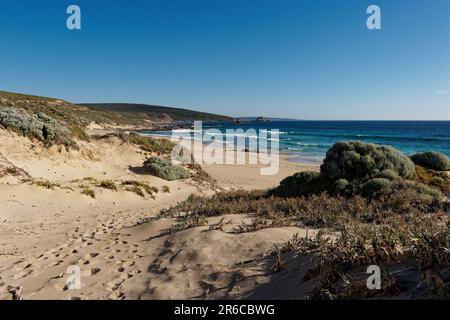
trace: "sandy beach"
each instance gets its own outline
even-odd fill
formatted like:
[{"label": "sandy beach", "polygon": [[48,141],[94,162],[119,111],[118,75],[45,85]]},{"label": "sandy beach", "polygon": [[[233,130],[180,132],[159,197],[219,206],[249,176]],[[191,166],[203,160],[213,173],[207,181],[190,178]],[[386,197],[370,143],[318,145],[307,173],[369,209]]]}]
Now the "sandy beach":
[{"label": "sandy beach", "polygon": [[[156,218],[159,212],[184,200],[192,194],[208,196],[214,194],[214,188],[191,179],[169,182],[150,175],[140,173],[136,168],[140,168],[147,155],[136,146],[125,143],[116,137],[80,142],[82,149],[67,151],[57,147],[46,148],[10,131],[0,130],[0,153],[7,164],[19,168],[35,179],[41,179],[55,183],[49,188],[21,181],[19,177],[5,176],[0,179],[0,299],[176,299],[266,297],[285,297],[302,292],[301,288],[281,289],[267,274],[267,260],[263,256],[277,243],[285,242],[296,233],[305,234],[306,230],[294,227],[264,229],[253,233],[233,234],[217,230],[209,230],[208,226],[197,227],[171,234],[161,235],[162,231],[175,225],[176,218]],[[304,165],[289,161],[287,156],[280,156],[280,171],[274,176],[260,176],[258,165],[210,165],[202,168],[217,181],[218,186],[225,189],[264,189],[275,186],[285,177],[299,171],[318,170],[317,166]],[[117,183],[128,180],[142,181],[158,189],[153,199],[149,197],[144,198],[126,189],[111,190],[97,186],[91,182],[108,179]],[[81,289],[67,289],[69,266],[78,266],[81,273]],[[224,218],[230,221],[226,227],[230,229],[251,217],[237,214]],[[90,197],[80,192],[89,182],[96,198]],[[207,225],[217,223],[220,218],[210,218]]]}]

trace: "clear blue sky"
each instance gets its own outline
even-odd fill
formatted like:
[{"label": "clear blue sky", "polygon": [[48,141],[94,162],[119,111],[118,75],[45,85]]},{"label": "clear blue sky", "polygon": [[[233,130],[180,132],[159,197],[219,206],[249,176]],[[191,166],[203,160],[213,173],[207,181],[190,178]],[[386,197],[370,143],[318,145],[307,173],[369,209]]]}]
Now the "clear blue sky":
[{"label": "clear blue sky", "polygon": [[[308,119],[450,119],[450,0],[344,0],[152,0],[140,1],[60,0],[21,1],[1,1],[0,11],[0,90],[4,90],[63,98],[75,102],[135,102],[183,107],[235,116],[261,115]],[[379,4],[382,11],[382,31],[371,31],[366,28],[366,9],[369,4]],[[66,7],[71,4],[80,5],[82,12],[82,31],[69,31],[66,27]]]}]

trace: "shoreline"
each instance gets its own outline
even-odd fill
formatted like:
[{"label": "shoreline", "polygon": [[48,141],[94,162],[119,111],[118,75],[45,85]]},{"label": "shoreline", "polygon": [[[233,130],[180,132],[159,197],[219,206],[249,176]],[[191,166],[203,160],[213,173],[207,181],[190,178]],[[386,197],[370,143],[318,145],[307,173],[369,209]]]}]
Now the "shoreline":
[{"label": "shoreline", "polygon": [[[322,163],[325,156],[321,157],[323,159],[319,160],[310,158],[318,158],[314,156],[308,156],[308,154],[303,154],[298,152],[287,150],[281,150],[279,153],[280,156],[286,156],[287,161],[288,161],[305,165],[320,166]],[[144,134],[139,131],[135,132],[141,135],[155,138],[159,138],[170,139],[172,135],[166,134],[168,135],[158,134],[146,133]],[[205,145],[208,143],[204,142],[202,143]],[[236,148],[234,148],[234,151],[236,151]],[[245,152],[250,152],[246,150]]]}]

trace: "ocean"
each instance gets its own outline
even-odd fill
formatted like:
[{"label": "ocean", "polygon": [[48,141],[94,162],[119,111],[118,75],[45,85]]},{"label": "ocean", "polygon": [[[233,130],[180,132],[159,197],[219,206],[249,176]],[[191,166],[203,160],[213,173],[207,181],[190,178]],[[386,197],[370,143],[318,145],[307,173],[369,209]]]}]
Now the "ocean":
[{"label": "ocean", "polygon": [[[450,156],[450,121],[273,121],[271,122],[251,122],[238,124],[232,123],[203,123],[203,131],[212,128],[219,129],[224,135],[227,129],[241,129],[245,130],[252,129],[257,131],[279,129],[279,142],[280,152],[291,154],[294,161],[310,163],[321,163],[327,151],[337,141],[360,141],[393,146],[408,155],[419,152],[430,151],[436,151]],[[166,136],[172,133],[165,131],[148,132],[148,133]],[[256,138],[252,136],[250,140]]]}]

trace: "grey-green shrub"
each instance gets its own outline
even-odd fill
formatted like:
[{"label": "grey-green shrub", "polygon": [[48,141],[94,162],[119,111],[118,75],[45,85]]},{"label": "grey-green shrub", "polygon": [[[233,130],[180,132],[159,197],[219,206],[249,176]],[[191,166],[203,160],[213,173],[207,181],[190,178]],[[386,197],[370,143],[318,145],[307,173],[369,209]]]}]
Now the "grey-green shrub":
[{"label": "grey-green shrub", "polygon": [[413,178],[415,171],[415,167],[413,162],[408,157],[397,150],[389,146],[358,142],[338,142],[331,147],[327,152],[326,157],[321,167],[321,174],[331,181],[343,178],[352,181],[356,180],[365,181],[373,177],[377,174],[386,170],[390,170],[404,178]]},{"label": "grey-green shrub", "polygon": [[403,184],[410,189],[413,190],[419,194],[433,198],[431,199],[435,199],[439,200],[443,198],[443,194],[437,189],[431,187],[419,182],[417,182],[405,180]]},{"label": "grey-green shrub", "polygon": [[61,144],[69,147],[78,148],[71,136],[70,130],[61,122],[42,113],[32,114],[24,110],[19,108],[4,107],[0,109],[0,126],[4,127],[4,128],[13,130],[25,136],[43,141],[46,147],[56,144]]},{"label": "grey-green shrub", "polygon": [[423,153],[415,154],[411,156],[412,161],[416,164],[424,167],[430,169],[438,171],[450,171],[450,158],[445,155],[441,153],[437,152],[425,152]]},{"label": "grey-green shrub", "polygon": [[281,181],[279,186],[272,191],[273,195],[288,197],[305,195],[317,191],[320,183],[320,173],[311,171],[306,171],[302,172],[298,172],[291,176],[287,177]]},{"label": "grey-green shrub", "polygon": [[384,178],[393,181],[399,178],[398,174],[392,170],[386,169],[374,175],[375,178]]},{"label": "grey-green shrub", "polygon": [[388,190],[392,187],[393,183],[388,179],[384,178],[375,178],[369,180],[363,184],[362,183],[361,190],[361,194],[365,195],[366,196],[370,196],[374,195],[379,192],[384,190]]},{"label": "grey-green shrub", "polygon": [[182,167],[173,165],[170,161],[165,160],[158,157],[151,157],[144,162],[144,169],[151,174],[161,178],[169,181],[188,178],[189,174],[189,171]]},{"label": "grey-green shrub", "polygon": [[349,185],[350,184],[348,180],[344,179],[339,179],[335,181],[334,186],[334,191],[339,192],[337,193],[342,193],[346,191]]}]

